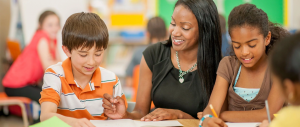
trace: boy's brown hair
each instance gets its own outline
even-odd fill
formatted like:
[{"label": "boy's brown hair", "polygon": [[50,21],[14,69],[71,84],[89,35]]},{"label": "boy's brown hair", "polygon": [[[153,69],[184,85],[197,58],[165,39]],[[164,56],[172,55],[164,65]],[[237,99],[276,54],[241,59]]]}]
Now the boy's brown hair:
[{"label": "boy's brown hair", "polygon": [[109,36],[107,28],[104,22],[97,14],[91,13],[86,13],[82,12],[80,13],[76,13],[71,15],[67,20],[63,28],[62,33],[62,42],[63,46],[66,46],[70,52],[74,49],[82,48],[86,48],[90,49],[95,45],[97,50],[98,49],[106,49],[108,44]]}]

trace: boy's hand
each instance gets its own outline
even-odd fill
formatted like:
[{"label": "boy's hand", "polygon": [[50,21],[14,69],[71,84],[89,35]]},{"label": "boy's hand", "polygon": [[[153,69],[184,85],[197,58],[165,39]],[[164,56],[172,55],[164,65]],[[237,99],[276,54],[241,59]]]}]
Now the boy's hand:
[{"label": "boy's hand", "polygon": [[97,127],[93,125],[88,119],[84,118],[80,119],[77,119],[73,118],[75,119],[71,122],[71,126],[74,127]]},{"label": "boy's hand", "polygon": [[104,97],[102,101],[103,101],[102,107],[103,105],[105,115],[112,119],[120,119],[125,117],[126,113],[126,109],[125,102],[122,97],[117,96],[114,100],[112,96],[106,93],[105,92]]},{"label": "boy's hand", "polygon": [[203,127],[228,127],[226,123],[225,125],[225,122],[219,118],[211,117],[213,118],[206,118],[203,122]]}]

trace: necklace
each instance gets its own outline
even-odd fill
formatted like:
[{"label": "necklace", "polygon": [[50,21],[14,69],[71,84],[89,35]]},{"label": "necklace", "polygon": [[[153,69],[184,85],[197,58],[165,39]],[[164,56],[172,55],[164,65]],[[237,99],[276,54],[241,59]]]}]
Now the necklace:
[{"label": "necklace", "polygon": [[197,65],[197,63],[194,64],[190,69],[186,71],[182,71],[181,68],[179,61],[178,53],[176,50],[176,57],[179,70],[179,82],[182,83],[184,82],[184,80],[183,76],[194,69]]}]

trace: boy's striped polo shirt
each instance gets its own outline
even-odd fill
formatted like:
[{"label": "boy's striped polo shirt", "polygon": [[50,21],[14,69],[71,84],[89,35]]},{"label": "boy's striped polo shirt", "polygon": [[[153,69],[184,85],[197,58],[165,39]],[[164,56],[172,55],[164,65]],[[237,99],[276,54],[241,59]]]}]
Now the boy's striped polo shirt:
[{"label": "boy's striped polo shirt", "polygon": [[57,113],[66,116],[76,118],[86,118],[90,120],[103,120],[108,118],[103,114],[104,107],[103,109],[102,104],[103,94],[107,93],[111,95],[113,94],[113,89],[115,89],[115,96],[119,96],[124,99],[127,107],[127,102],[122,90],[121,84],[117,76],[112,72],[105,69],[101,67],[97,68],[92,77],[91,81],[87,84],[85,88],[81,88],[76,83],[73,76],[70,57],[64,61],[51,66],[45,71],[44,77],[44,81],[41,94],[40,103],[41,104],[44,102],[54,102],[57,106]]}]

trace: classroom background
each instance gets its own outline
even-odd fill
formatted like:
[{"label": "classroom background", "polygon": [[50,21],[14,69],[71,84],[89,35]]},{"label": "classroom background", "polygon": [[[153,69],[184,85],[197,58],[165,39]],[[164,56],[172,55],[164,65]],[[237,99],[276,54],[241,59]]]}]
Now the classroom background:
[{"label": "classroom background", "polygon": [[[139,47],[149,45],[146,36],[146,25],[149,19],[155,16],[159,16],[164,20],[167,27],[168,27],[171,21],[171,17],[175,4],[177,0],[0,0],[0,75],[1,81],[10,66],[30,41],[38,26],[38,18],[41,13],[46,10],[51,10],[55,12],[59,15],[61,28],[63,26],[65,21],[71,14],[79,12],[92,12],[97,14],[103,19],[107,26],[109,31],[109,44],[105,54],[103,62],[101,66],[114,72],[120,79],[125,95],[129,101],[134,101],[138,78],[138,71],[133,71],[132,84],[129,84],[125,81],[127,76],[125,72],[135,50]],[[292,33],[300,32],[300,10],[298,6],[300,5],[300,0],[214,0],[217,6],[220,15],[224,15],[226,21],[230,12],[234,7],[244,3],[251,3],[256,5],[267,13],[270,21],[281,24],[281,25]],[[0,106],[0,127],[22,126],[22,118],[17,116],[2,113],[5,106]],[[58,42],[58,47],[61,47],[61,29],[57,36]],[[62,60],[66,59],[67,57],[61,49],[60,54]],[[0,93],[4,92],[0,81]],[[230,46],[230,37],[228,36],[228,41]]]}]

